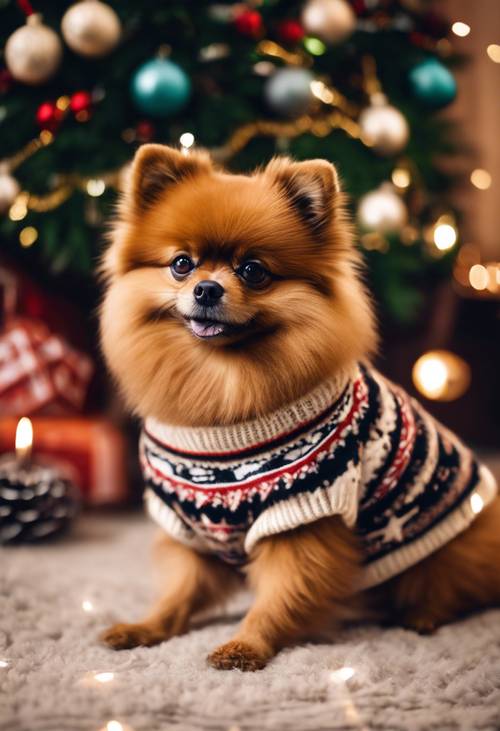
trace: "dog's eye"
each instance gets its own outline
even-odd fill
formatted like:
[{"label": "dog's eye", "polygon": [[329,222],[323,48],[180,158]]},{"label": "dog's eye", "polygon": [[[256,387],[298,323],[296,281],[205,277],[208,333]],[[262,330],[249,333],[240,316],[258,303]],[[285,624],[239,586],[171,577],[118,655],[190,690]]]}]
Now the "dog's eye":
[{"label": "dog's eye", "polygon": [[261,286],[267,282],[270,276],[267,270],[257,261],[249,261],[242,264],[237,271],[240,277],[245,280],[245,282],[252,286]]},{"label": "dog's eye", "polygon": [[174,260],[171,264],[171,270],[175,278],[181,278],[185,276],[194,268],[194,264],[192,260],[189,256],[185,255],[180,255],[174,259]]}]

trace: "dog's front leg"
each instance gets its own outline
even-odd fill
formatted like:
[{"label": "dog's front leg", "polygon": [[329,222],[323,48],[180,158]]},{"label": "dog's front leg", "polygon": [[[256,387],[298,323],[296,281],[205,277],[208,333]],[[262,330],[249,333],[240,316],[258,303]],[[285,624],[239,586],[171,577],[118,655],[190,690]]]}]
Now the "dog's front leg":
[{"label": "dog's front leg", "polygon": [[249,579],[256,592],[256,600],[233,639],[215,650],[208,658],[209,664],[219,669],[257,670],[264,667],[280,648],[298,641],[334,621],[339,605],[350,596],[358,575],[360,561],[356,538],[337,517],[323,519],[295,530],[264,539],[258,545],[249,567]]},{"label": "dog's front leg", "polygon": [[138,623],[117,623],[105,631],[101,636],[102,641],[113,649],[128,649],[139,645],[148,646],[154,645],[186,631],[191,616],[195,613],[224,600],[230,591],[238,585],[239,579],[235,571],[214,557],[200,554],[164,535],[155,548],[166,587],[160,599],[146,618]]}]

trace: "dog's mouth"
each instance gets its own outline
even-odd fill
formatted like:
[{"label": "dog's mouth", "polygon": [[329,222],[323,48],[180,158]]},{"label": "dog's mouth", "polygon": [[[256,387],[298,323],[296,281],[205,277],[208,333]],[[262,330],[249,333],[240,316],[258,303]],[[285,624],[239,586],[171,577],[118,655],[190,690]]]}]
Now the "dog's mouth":
[{"label": "dog's mouth", "polygon": [[189,328],[195,336],[201,339],[210,339],[234,335],[242,331],[246,326],[246,324],[238,324],[212,319],[185,318]]}]

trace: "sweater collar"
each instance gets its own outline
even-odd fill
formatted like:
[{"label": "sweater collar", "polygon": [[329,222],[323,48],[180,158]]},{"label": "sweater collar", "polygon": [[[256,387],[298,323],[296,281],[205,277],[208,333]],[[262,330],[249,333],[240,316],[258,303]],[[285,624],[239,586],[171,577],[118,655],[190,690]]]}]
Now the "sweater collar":
[{"label": "sweater collar", "polygon": [[202,427],[177,426],[161,422],[152,417],[146,419],[144,425],[145,433],[166,448],[188,453],[205,454],[224,454],[232,452],[243,452],[268,442],[272,442],[295,430],[306,431],[309,425],[314,422],[337,403],[349,383],[357,377],[359,372],[356,368],[349,371],[343,371],[322,382],[304,396],[281,408],[267,415],[243,422],[224,426]]}]

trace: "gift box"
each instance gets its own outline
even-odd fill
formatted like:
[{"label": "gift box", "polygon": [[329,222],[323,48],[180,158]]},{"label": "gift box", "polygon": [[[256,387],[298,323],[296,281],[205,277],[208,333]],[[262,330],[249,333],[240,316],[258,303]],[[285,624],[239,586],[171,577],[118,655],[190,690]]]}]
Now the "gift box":
[{"label": "gift box", "polygon": [[[120,504],[129,499],[129,491],[126,473],[126,441],[123,433],[109,421],[103,418],[33,418],[33,458],[49,462],[58,467],[62,474],[78,486],[82,494],[83,501],[88,505]],[[14,418],[1,418],[0,423],[0,455],[14,451],[15,435],[18,420]]]}]

